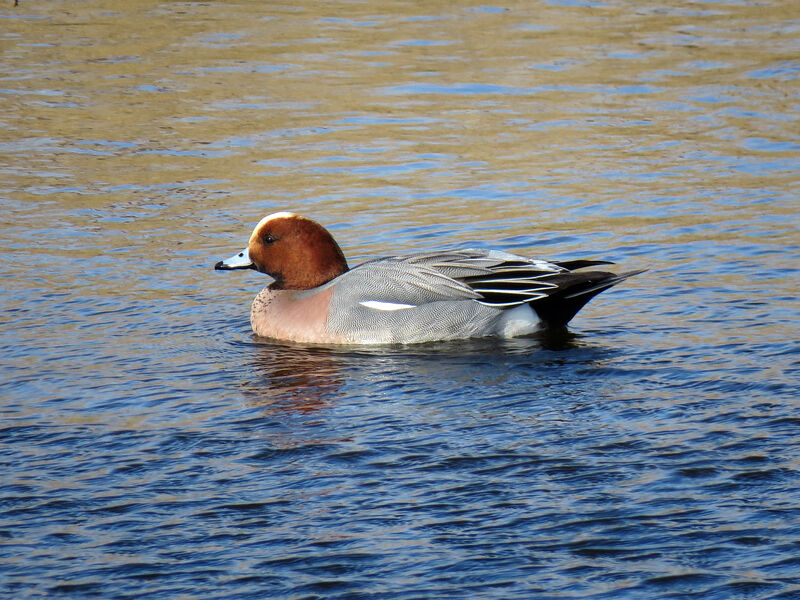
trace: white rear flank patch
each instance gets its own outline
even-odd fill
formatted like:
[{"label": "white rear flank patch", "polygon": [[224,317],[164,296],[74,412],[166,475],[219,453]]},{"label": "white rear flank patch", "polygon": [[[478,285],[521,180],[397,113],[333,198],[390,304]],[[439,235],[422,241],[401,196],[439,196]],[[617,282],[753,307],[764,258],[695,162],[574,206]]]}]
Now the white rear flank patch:
[{"label": "white rear flank patch", "polygon": [[376,301],[363,301],[358,303],[368,308],[384,311],[393,311],[405,309],[414,308],[416,305]]},{"label": "white rear flank patch", "polygon": [[534,310],[527,303],[505,311],[498,323],[497,334],[503,337],[509,338],[533,333],[540,328],[540,320]]}]

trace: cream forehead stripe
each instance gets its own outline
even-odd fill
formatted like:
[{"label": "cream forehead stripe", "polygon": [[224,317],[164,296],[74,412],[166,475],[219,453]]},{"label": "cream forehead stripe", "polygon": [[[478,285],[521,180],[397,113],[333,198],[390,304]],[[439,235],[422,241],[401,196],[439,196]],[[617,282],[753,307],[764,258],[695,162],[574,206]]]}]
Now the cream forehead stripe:
[{"label": "cream forehead stripe", "polygon": [[305,218],[294,213],[288,212],[278,212],[266,216],[261,219],[255,227],[250,237],[250,243],[264,224],[274,219],[287,218],[296,218],[301,219]]}]

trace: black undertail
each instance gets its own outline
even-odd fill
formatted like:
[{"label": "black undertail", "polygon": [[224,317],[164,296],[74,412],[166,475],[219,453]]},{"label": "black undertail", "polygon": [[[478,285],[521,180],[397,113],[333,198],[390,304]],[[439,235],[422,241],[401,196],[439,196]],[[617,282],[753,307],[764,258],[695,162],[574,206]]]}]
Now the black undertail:
[{"label": "black undertail", "polygon": [[[547,278],[547,282],[556,284],[556,288],[546,297],[530,302],[530,306],[534,309],[547,328],[554,329],[564,327],[576,315],[579,310],[595,296],[630,277],[643,272],[645,270],[638,270],[619,274],[601,271],[573,272],[558,273]],[[568,263],[559,263],[560,266],[570,267]]]}]

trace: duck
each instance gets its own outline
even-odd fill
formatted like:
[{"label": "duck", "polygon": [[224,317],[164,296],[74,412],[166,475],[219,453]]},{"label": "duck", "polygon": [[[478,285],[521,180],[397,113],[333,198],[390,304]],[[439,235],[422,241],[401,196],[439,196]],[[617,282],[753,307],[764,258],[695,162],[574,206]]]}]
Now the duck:
[{"label": "duck", "polygon": [[548,261],[491,249],[435,250],[386,256],[368,260],[350,269],[340,246],[324,227],[312,219],[290,212],[277,212],[263,217],[255,227],[244,250],[213,265],[216,270],[253,270],[270,276],[274,280],[255,297],[250,312],[251,327],[256,336],[280,341],[319,344],[407,344],[486,337],[512,338],[565,327],[575,315],[594,296],[641,272],[637,270],[617,274],[593,268],[614,263],[598,260]]}]

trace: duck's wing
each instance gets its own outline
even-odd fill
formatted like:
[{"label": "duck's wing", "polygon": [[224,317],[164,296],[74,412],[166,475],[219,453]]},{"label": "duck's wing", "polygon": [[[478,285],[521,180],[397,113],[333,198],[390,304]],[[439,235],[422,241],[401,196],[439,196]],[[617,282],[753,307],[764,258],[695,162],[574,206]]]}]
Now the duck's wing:
[{"label": "duck's wing", "polygon": [[603,271],[577,271],[584,268],[613,263],[605,261],[576,260],[559,263],[524,257],[497,250],[470,249],[438,252],[428,252],[382,258],[366,262],[337,278],[337,288],[345,288],[350,301],[378,310],[393,311],[439,301],[472,300],[484,306],[506,309],[528,303],[548,327],[564,326],[592,297],[641,271],[619,274]]},{"label": "duck's wing", "polygon": [[570,272],[567,268],[555,263],[541,259],[524,257],[502,251],[492,250],[485,251],[475,250],[470,262],[481,263],[484,268],[483,272],[461,276],[458,278],[481,296],[477,301],[485,305],[506,308],[512,307],[542,299],[550,295],[557,286],[552,280],[553,276]]},{"label": "duck's wing", "polygon": [[[432,302],[451,300],[476,300],[480,298],[479,294],[450,272],[436,268],[435,263],[427,260],[418,260],[422,255],[409,255],[407,256],[393,256],[376,259],[363,263],[341,275],[334,281],[337,293],[340,297],[344,295],[361,304],[377,307],[382,304],[409,307],[417,306]],[[474,273],[481,271],[472,269]]]},{"label": "duck's wing", "polygon": [[373,301],[412,305],[445,300],[474,300],[489,306],[510,307],[546,297],[555,285],[545,280],[554,274],[568,272],[565,268],[547,261],[527,258],[496,250],[459,250],[439,252],[428,252],[382,258],[363,263],[340,277],[342,285],[363,290]]}]

